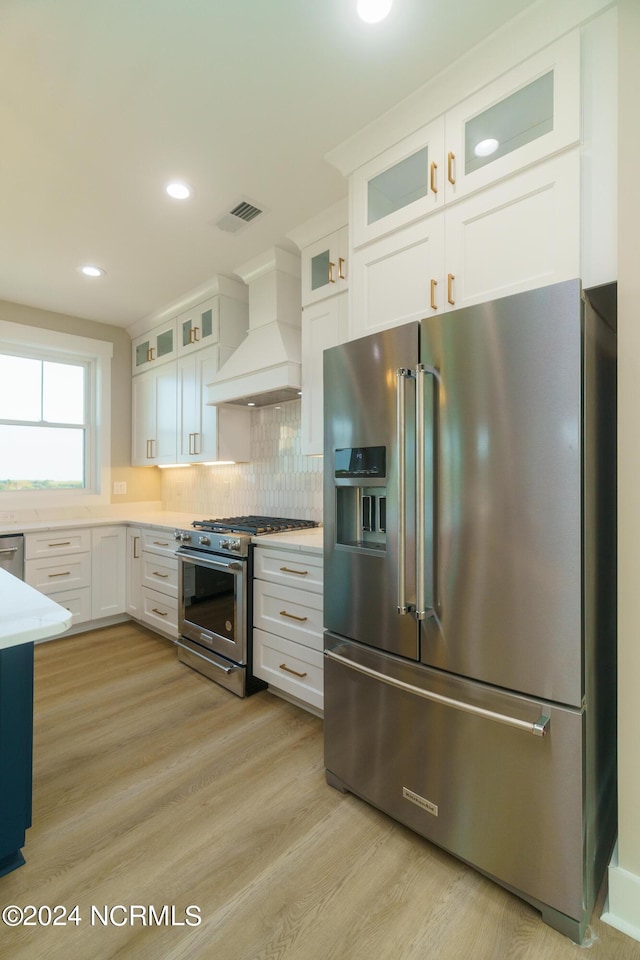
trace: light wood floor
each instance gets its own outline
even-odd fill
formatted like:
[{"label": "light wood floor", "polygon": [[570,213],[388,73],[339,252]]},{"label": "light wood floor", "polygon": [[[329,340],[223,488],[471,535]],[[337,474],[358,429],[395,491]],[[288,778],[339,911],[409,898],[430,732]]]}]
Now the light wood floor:
[{"label": "light wood floor", "polygon": [[[79,905],[80,925],[0,929],[0,956],[11,960],[132,958],[138,960],[455,960],[560,960],[585,956],[584,950],[544,925],[532,908],[354,797],[337,793],[324,782],[321,720],[265,692],[242,701],[179,663],[172,645],[140,627],[128,624],[40,645],[36,651],[34,814],[25,849],[26,865],[0,879],[0,905]],[[640,960],[640,945],[600,922],[595,915],[590,928],[595,940],[587,955],[592,960]],[[201,926],[143,926],[141,918],[122,926],[126,906],[154,907],[159,915],[164,904],[175,907],[175,920],[184,923],[188,905],[200,907]],[[114,907],[112,925],[91,924],[91,906]]]}]

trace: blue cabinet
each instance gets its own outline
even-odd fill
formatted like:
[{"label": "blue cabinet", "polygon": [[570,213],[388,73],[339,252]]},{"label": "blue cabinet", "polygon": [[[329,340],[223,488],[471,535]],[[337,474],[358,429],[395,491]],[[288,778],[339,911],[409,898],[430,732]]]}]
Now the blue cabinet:
[{"label": "blue cabinet", "polygon": [[33,669],[34,643],[26,643],[0,650],[0,877],[25,863],[21,851],[25,841],[26,830],[31,824],[32,794],[33,693]]}]

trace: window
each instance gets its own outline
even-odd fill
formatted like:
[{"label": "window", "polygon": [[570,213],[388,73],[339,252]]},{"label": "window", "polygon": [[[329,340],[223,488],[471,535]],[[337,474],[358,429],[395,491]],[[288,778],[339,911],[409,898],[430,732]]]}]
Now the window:
[{"label": "window", "polygon": [[35,506],[77,503],[80,497],[84,503],[108,501],[110,395],[109,386],[112,344],[0,321],[0,507]]},{"label": "window", "polygon": [[85,458],[89,425],[86,418],[89,371],[87,364],[46,360],[0,353],[0,490],[85,488],[88,474]]}]

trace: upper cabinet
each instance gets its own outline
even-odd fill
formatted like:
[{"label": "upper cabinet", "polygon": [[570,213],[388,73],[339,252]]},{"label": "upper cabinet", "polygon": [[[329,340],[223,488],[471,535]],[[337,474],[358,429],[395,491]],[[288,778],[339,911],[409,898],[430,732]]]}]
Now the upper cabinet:
[{"label": "upper cabinet", "polygon": [[302,303],[303,307],[346,290],[348,285],[347,265],[348,261],[348,228],[345,226],[304,247],[301,254],[302,284]]},{"label": "upper cabinet", "polygon": [[198,304],[180,314],[177,319],[178,356],[183,356],[200,348],[219,343],[232,349],[236,348],[246,335],[248,327],[248,303],[246,299],[242,300],[223,294],[218,294]]},{"label": "upper cabinet", "polygon": [[172,319],[139,336],[132,340],[132,370],[134,374],[141,373],[160,363],[174,359],[177,355],[176,321]]},{"label": "upper cabinet", "polygon": [[580,35],[575,31],[514,68],[425,126],[354,171],[351,186],[352,244],[356,248],[438,210],[454,201],[515,173],[580,141]]}]

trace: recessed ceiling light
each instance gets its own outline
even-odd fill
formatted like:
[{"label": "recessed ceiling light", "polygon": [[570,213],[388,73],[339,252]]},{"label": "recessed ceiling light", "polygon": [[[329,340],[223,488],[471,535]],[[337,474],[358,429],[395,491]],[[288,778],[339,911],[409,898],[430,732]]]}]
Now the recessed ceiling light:
[{"label": "recessed ceiling light", "polygon": [[191,194],[191,188],[183,182],[172,182],[167,185],[166,190],[168,195],[175,199],[183,200],[188,198]]},{"label": "recessed ceiling light", "polygon": [[357,7],[358,14],[362,20],[368,23],[377,23],[384,19],[389,13],[391,9],[393,0],[358,0]]},{"label": "recessed ceiling light", "polygon": [[477,143],[474,149],[474,154],[479,157],[485,157],[495,153],[499,146],[499,141],[494,138],[487,138]]},{"label": "recessed ceiling light", "polygon": [[88,277],[95,278],[100,277],[105,275],[105,270],[101,268],[94,265],[84,265],[78,268],[82,274]]}]

